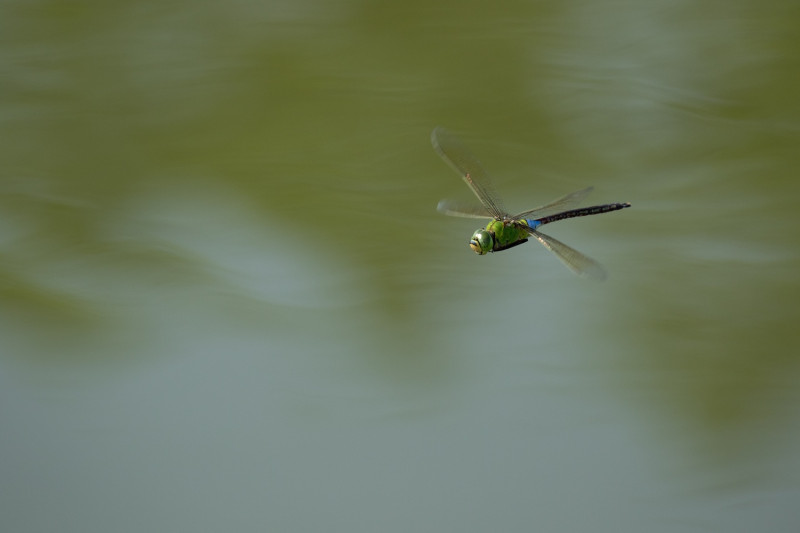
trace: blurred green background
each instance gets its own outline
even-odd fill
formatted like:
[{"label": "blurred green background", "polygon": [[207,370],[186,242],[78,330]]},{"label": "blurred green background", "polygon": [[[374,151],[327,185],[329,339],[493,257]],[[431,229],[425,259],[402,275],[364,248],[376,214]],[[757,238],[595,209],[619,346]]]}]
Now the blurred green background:
[{"label": "blurred green background", "polygon": [[[787,1],[367,2],[363,1],[69,2],[9,1],[0,4],[0,401],[0,522],[4,531],[699,531],[796,531],[800,520],[799,422],[800,199],[800,3]],[[466,247],[476,221],[443,217],[434,210],[441,197],[468,200],[471,193],[430,147],[430,131],[439,124],[460,134],[486,166],[510,210],[520,211],[594,184],[592,203],[632,202],[631,210],[560,223],[547,232],[604,263],[610,279],[598,285],[576,278],[536,243],[480,258]]]}]

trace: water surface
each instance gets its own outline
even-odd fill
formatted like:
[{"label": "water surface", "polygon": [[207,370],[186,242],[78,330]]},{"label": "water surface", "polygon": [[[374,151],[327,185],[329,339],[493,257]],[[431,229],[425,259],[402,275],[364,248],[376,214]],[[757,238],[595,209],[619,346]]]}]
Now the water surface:
[{"label": "water surface", "polygon": [[[791,2],[565,2],[480,4],[411,2],[389,7],[356,2],[238,2],[203,6],[176,1],[139,4],[7,2],[2,9],[0,144],[0,390],[2,521],[8,531],[268,530],[273,531],[796,531],[800,480],[798,386],[799,218],[797,212],[800,127],[797,9]],[[599,285],[575,277],[534,243],[481,258],[466,247],[475,221],[441,217],[434,209],[441,197],[468,200],[471,193],[428,144],[436,124],[461,134],[489,171],[510,210],[520,211],[592,184],[596,203],[631,201],[631,210],[554,224],[549,233],[602,262],[610,278]]]}]

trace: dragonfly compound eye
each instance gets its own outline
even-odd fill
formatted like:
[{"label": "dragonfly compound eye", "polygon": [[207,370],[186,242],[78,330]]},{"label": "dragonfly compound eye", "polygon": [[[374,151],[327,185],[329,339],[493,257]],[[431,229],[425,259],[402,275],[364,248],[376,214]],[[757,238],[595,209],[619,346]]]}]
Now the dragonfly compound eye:
[{"label": "dragonfly compound eye", "polygon": [[469,245],[472,250],[482,256],[492,249],[493,241],[492,235],[486,229],[480,229],[474,233],[470,241]]}]

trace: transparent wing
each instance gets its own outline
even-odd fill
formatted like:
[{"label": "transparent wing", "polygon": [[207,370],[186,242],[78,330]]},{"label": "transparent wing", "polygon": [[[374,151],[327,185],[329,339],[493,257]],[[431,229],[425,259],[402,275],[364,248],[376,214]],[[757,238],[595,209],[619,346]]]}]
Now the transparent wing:
[{"label": "transparent wing", "polygon": [[484,206],[491,217],[498,219],[506,218],[508,214],[501,202],[495,193],[489,177],[478,161],[460,141],[448,131],[440,126],[433,130],[431,137],[432,145],[437,152],[449,165],[457,171]]},{"label": "transparent wing", "polygon": [[586,188],[569,194],[555,200],[543,206],[514,215],[512,218],[516,220],[525,219],[534,219],[541,218],[577,207],[592,191],[593,187]]},{"label": "transparent wing", "polygon": [[493,215],[489,213],[485,207],[477,205],[462,204],[446,200],[441,200],[437,206],[437,210],[442,213],[451,216],[470,218],[480,218],[484,219],[489,218],[493,218]]},{"label": "transparent wing", "polygon": [[532,229],[526,230],[549,250],[554,253],[559,260],[568,268],[576,274],[583,277],[597,281],[603,281],[606,277],[606,273],[602,266],[594,260],[552,237]]}]

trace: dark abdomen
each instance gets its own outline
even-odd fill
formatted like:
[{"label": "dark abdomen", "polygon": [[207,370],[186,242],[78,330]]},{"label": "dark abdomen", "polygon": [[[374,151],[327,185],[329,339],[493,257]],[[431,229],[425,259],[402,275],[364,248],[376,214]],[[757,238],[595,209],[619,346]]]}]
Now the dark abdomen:
[{"label": "dark abdomen", "polygon": [[607,204],[582,208],[566,211],[538,219],[535,221],[542,224],[546,224],[568,218],[579,217],[600,214],[619,210],[630,206],[630,203],[614,203],[610,204]]}]

